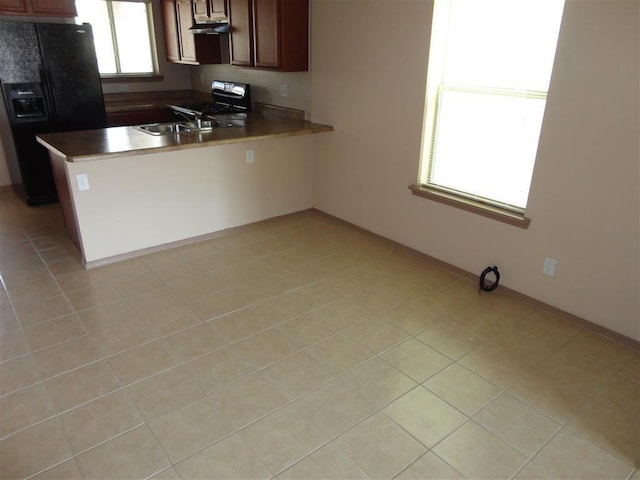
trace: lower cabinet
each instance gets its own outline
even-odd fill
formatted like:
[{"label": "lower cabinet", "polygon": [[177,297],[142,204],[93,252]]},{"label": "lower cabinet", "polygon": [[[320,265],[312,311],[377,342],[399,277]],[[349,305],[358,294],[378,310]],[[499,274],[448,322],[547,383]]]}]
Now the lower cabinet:
[{"label": "lower cabinet", "polygon": [[188,30],[194,23],[191,0],[162,0],[162,7],[167,59],[169,62],[193,65],[229,63],[228,35],[224,34],[217,35],[193,34]]}]

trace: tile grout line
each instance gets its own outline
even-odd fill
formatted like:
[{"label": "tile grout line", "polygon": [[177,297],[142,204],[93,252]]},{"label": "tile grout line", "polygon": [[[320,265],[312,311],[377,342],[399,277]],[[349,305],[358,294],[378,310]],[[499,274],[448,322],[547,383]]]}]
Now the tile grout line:
[{"label": "tile grout line", "polygon": [[[287,358],[289,358],[294,355],[301,352],[306,351],[306,350],[307,349],[312,347],[313,345],[308,347],[305,349],[300,350],[295,353],[289,355],[283,358],[263,367],[262,367],[251,374],[249,374],[251,375],[255,373],[260,372],[268,368],[274,364],[278,362]],[[343,373],[335,379],[334,380],[341,378],[348,374],[348,373],[365,364],[368,362],[372,361],[373,358],[379,358],[380,356],[383,352],[382,352],[378,354],[374,354],[374,357],[373,357],[366,361],[362,363],[361,363],[344,373]],[[240,340],[238,340],[238,342],[259,334],[260,333],[261,333],[272,328],[276,328],[277,326],[292,320],[293,319],[298,317],[296,316],[291,319],[287,320],[284,320],[280,323],[255,333],[248,337],[246,337]],[[283,406],[277,409],[270,413],[266,414],[262,417],[261,416],[259,420],[260,420],[273,413],[287,406],[292,404],[300,398],[305,397],[303,396],[290,401],[289,401]],[[552,438],[554,438],[558,433],[558,431],[560,431],[567,426],[570,421],[571,420],[566,420],[568,421],[564,424],[563,424],[560,422],[558,422],[560,426],[559,425],[558,430]],[[210,352],[208,352],[196,358],[199,358],[224,348],[225,347],[220,347],[220,348],[213,350]],[[108,394],[103,395],[105,396],[114,393],[114,391],[120,391],[125,389],[127,387],[123,387],[122,384],[118,389],[108,393]],[[600,391],[604,388],[606,384],[605,384],[597,392],[593,394],[591,394],[592,401],[597,394]],[[327,338],[332,338],[338,334],[346,332],[348,330],[343,330],[340,332],[335,334]],[[381,412],[384,407],[384,406],[380,408],[374,407],[378,410],[371,415],[373,415],[377,412]],[[307,394],[307,395],[318,390],[320,388],[322,388],[322,386],[319,386]],[[502,393],[507,392],[508,387],[503,389],[502,389],[501,393],[497,394],[499,395],[504,394]],[[182,366],[189,362],[181,362],[183,363],[179,363],[178,366]],[[467,421],[464,423],[467,423],[470,419],[473,420],[472,417],[467,416]],[[243,429],[248,427],[249,426],[256,422],[251,423],[247,424],[247,426],[242,427]],[[530,460],[540,452],[538,451],[528,460]],[[202,322],[205,323],[205,324],[210,321],[214,319],[213,318]],[[107,358],[112,358],[110,357],[101,357],[101,359],[106,361]],[[404,341],[407,341],[412,338],[415,338],[415,336],[411,336]],[[315,345],[324,341],[328,339],[324,339],[314,344]],[[222,314],[218,317],[214,317],[214,318],[218,318],[221,316],[227,315],[229,313],[224,313],[226,314]],[[415,388],[418,386],[423,386],[422,383],[418,382],[417,381],[418,384]],[[123,352],[118,352],[112,355],[113,356],[117,355]],[[137,346],[131,348],[130,350],[136,348],[141,345],[135,345]],[[145,378],[150,378],[156,375],[157,374],[155,374]],[[453,360],[453,363],[457,363],[459,359],[457,360]],[[617,371],[617,373],[619,373],[622,367],[620,367]],[[235,381],[230,384],[230,385],[237,382],[238,380]],[[166,467],[168,468],[163,469],[163,471],[168,469],[170,467]],[[405,342],[402,342],[395,346],[397,346]],[[248,375],[244,376],[246,377],[242,377],[243,379],[250,375]],[[480,426],[486,430],[486,428],[481,425]],[[478,374],[481,378],[485,378],[484,377]],[[428,345],[426,345],[430,348],[434,348]],[[523,402],[525,403],[529,406],[528,402]],[[490,400],[487,404],[491,402],[493,400]],[[77,408],[76,406],[69,410],[72,410],[73,408]],[[344,434],[345,432],[342,433],[337,436]],[[147,343],[149,343],[155,340],[152,340]],[[390,365],[394,368],[397,368],[392,365]],[[113,372],[110,368],[110,370],[113,375]],[[385,361],[384,359],[380,358],[381,360]],[[404,467],[404,469],[408,468],[409,467]],[[402,373],[406,375],[406,373],[402,372]],[[428,448],[427,452],[430,451]],[[439,350],[435,349],[433,349],[437,351]],[[503,442],[505,442],[506,443],[507,442],[503,440]],[[118,382],[120,383],[119,380],[118,378]],[[524,464],[523,467],[520,469],[524,468]],[[290,466],[286,467],[289,468],[290,468]],[[323,307],[319,307],[317,308],[321,308]],[[393,348],[395,347],[391,347],[389,348]],[[173,367],[171,368],[175,368],[177,367]],[[113,376],[117,379],[117,377]],[[534,407],[532,406],[532,408],[536,408]],[[360,423],[363,421],[364,421],[363,419]],[[358,343],[360,342],[355,341]],[[322,385],[326,385],[326,382],[325,384]],[[226,388],[226,385],[225,387],[222,388]],[[108,441],[107,439],[105,442]],[[543,447],[539,448],[542,449]],[[316,450],[313,451],[317,451],[317,448]],[[299,461],[298,459],[296,462]],[[136,405],[134,404],[133,404],[134,406]],[[68,297],[67,300],[68,302]],[[197,324],[200,325],[202,324]],[[463,358],[465,357],[460,357]],[[171,369],[166,369],[169,370]],[[29,387],[24,387],[27,388]],[[406,391],[405,394],[407,393]],[[100,398],[102,397],[97,397]],[[85,402],[88,403],[90,402]],[[482,409],[478,410],[479,411]],[[540,412],[543,413],[545,412]],[[352,428],[354,427],[349,427]],[[494,435],[496,434],[491,434]],[[95,447],[90,447],[93,448]],[[47,467],[50,468],[52,467]],[[632,473],[633,475],[633,470]]]}]

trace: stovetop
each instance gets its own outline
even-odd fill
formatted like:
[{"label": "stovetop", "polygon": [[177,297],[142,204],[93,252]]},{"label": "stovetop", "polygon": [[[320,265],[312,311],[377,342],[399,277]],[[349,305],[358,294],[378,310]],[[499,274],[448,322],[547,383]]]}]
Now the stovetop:
[{"label": "stovetop", "polygon": [[199,102],[197,103],[188,103],[177,105],[173,105],[171,106],[174,110],[189,114],[207,115],[229,113],[243,113],[247,112],[247,108],[239,107],[223,103],[205,102]]},{"label": "stovetop", "polygon": [[214,80],[211,88],[212,102],[206,102],[188,103],[177,105],[171,105],[171,109],[184,114],[202,116],[229,113],[244,113],[251,110],[251,105],[250,85],[239,83]]}]

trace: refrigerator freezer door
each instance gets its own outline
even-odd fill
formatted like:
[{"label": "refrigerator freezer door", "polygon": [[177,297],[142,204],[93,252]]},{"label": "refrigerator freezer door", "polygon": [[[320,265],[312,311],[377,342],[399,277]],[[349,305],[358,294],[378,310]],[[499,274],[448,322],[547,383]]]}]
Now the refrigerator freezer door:
[{"label": "refrigerator freezer door", "polygon": [[[35,141],[35,134],[51,131],[47,118],[24,117],[29,109],[29,105],[6,105],[6,101],[11,102],[21,95],[11,96],[8,90],[12,85],[25,86],[27,91],[30,87],[41,88],[41,60],[35,23],[0,21],[0,86],[2,90],[0,105],[0,133],[4,155],[14,190],[30,205],[34,205],[55,202],[57,198],[47,151]],[[45,111],[47,105],[41,105]]]},{"label": "refrigerator freezer door", "polygon": [[37,28],[50,101],[53,111],[54,122],[53,129],[61,131],[83,130],[97,128],[103,128],[107,125],[100,79],[94,47],[92,31],[90,25],[56,24],[37,24]]},{"label": "refrigerator freezer door", "polygon": [[40,82],[40,55],[35,24],[31,23],[0,21],[0,80],[4,83],[17,83]]},{"label": "refrigerator freezer door", "polygon": [[[0,101],[0,134],[6,159],[14,189],[29,205],[56,202],[56,192],[47,150],[36,142],[35,136],[40,133],[101,128],[107,125],[100,79],[90,27],[71,24],[54,24],[0,21],[0,86],[3,92],[1,100],[13,100],[6,90],[12,84],[34,84],[34,95],[28,100],[20,100],[9,109],[5,108],[5,101]],[[35,115],[42,110],[46,115]]]}]

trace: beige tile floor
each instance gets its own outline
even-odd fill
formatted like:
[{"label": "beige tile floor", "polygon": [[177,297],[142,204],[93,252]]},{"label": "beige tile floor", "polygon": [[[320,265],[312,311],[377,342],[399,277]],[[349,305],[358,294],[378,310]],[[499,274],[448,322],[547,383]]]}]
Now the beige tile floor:
[{"label": "beige tile floor", "polygon": [[562,478],[639,479],[640,355],[632,350],[498,293],[479,295],[474,283],[311,212],[250,227],[228,236],[88,271],[84,271],[77,253],[64,238],[58,206],[27,208],[10,192],[0,193],[0,386],[0,477],[5,478],[278,478],[407,478]]}]

